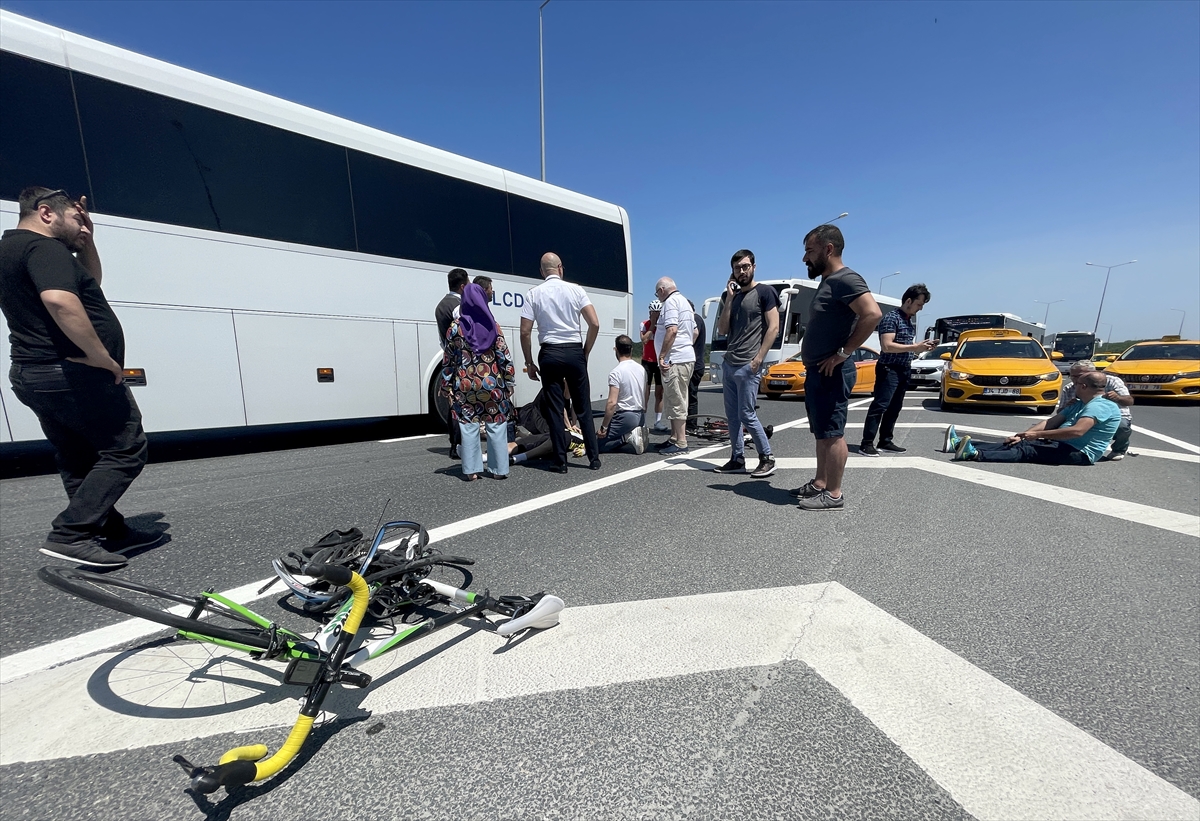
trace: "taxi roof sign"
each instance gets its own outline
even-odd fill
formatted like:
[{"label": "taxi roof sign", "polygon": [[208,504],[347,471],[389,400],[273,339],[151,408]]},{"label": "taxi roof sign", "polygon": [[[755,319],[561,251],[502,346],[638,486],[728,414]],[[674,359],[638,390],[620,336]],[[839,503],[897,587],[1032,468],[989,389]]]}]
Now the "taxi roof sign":
[{"label": "taxi roof sign", "polygon": [[965,331],[959,335],[958,340],[986,338],[1026,338],[1019,330],[1008,328],[985,328]]}]

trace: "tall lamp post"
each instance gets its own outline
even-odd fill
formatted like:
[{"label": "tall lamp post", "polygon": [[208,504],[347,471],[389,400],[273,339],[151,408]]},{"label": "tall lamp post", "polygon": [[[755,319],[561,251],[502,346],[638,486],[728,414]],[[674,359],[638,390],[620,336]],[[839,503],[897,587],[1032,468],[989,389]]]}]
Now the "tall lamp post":
[{"label": "tall lamp post", "polygon": [[837,216],[821,224],[831,224],[836,221],[848,216],[848,212],[843,212]]},{"label": "tall lamp post", "polygon": [[539,77],[540,111],[541,153],[541,181],[546,182],[545,143],[544,89],[543,29],[542,18],[542,11],[551,0],[544,0],[539,7]]},{"label": "tall lamp post", "polygon": [[1186,311],[1182,309],[1178,309],[1172,308],[1171,311],[1177,311],[1181,313],[1181,319],[1178,334],[1182,339],[1182,333],[1183,329],[1184,321],[1186,317]]},{"label": "tall lamp post", "polygon": [[1135,263],[1138,261],[1136,260],[1129,261],[1110,266],[1104,266],[1088,262],[1085,265],[1096,267],[1105,267],[1107,270],[1105,282],[1094,328],[1093,335],[1098,331],[1099,322],[1103,307],[1109,276],[1113,268]]},{"label": "tall lamp post", "polygon": [[1033,300],[1038,304],[1044,304],[1046,307],[1043,321],[1042,325],[1047,325],[1048,321],[1048,315],[1049,307],[1053,304],[1064,301],[1066,301],[1062,299],[1046,302],[1039,300]]},{"label": "tall lamp post", "polygon": [[1111,341],[1112,337],[1112,330],[1113,326],[1112,323],[1102,323],[1108,329],[1103,337],[1105,344]]},{"label": "tall lamp post", "polygon": [[897,271],[892,274],[886,275],[881,280],[879,293],[882,294],[883,284],[885,280],[891,277],[899,275],[901,272]]}]

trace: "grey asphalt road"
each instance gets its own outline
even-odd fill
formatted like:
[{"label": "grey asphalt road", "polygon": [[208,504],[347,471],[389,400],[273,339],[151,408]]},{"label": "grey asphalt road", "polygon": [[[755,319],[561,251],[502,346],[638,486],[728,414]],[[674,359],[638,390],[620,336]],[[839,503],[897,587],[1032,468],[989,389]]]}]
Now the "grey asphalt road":
[{"label": "grey asphalt road", "polygon": [[[1002,483],[1013,477],[1176,515],[1200,515],[1200,464],[1148,454],[1084,469],[972,464],[995,479],[979,485],[927,470],[869,467],[861,463],[917,457],[942,462],[940,425],[954,424],[1015,431],[1030,424],[1020,412],[943,414],[917,392],[910,395],[896,439],[910,452],[873,461],[852,453],[843,513],[801,514],[785,491],[811,477],[805,468],[787,468],[764,482],[682,466],[595,486],[657,461],[654,455],[610,454],[598,474],[576,466],[565,476],[517,466],[508,482],[461,483],[441,438],[359,443],[150,465],[121,503],[127,516],[168,527],[169,542],[132,558],[127,576],[175,590],[230,589],[268,577],[270,558],[310,543],[334,527],[372,528],[387,501],[390,518],[414,518],[432,529],[577,486],[578,495],[448,538],[440,549],[476,557],[475,579],[496,591],[551,590],[575,607],[835,582],[1195,799],[1200,793],[1200,573],[1197,537],[1117,515],[1084,512],[1054,499],[1014,493]],[[296,765],[269,782],[209,798],[192,796],[171,755],[209,762],[247,736],[229,732],[93,755],[62,754],[24,764],[10,748],[0,772],[0,797],[6,818],[455,818],[971,818],[971,812],[841,692],[802,661],[784,662],[380,714],[353,708],[316,731]],[[37,545],[63,498],[56,477],[40,476],[0,481],[0,543],[10,567],[0,582],[0,640],[5,658],[121,620],[36,583]],[[1134,424],[1193,446],[1200,444],[1200,406],[1137,406]],[[780,460],[813,457],[813,440],[803,425],[778,432],[771,443]],[[804,416],[803,402],[761,400],[760,415],[778,426]],[[1131,447],[1194,456],[1190,449],[1135,431]],[[274,749],[287,728],[273,727],[256,734]],[[720,394],[708,389],[701,410],[719,414]],[[273,596],[254,605],[262,613],[277,610]],[[715,614],[734,623],[746,615],[737,610]],[[861,424],[866,408],[857,408],[849,422]]]}]

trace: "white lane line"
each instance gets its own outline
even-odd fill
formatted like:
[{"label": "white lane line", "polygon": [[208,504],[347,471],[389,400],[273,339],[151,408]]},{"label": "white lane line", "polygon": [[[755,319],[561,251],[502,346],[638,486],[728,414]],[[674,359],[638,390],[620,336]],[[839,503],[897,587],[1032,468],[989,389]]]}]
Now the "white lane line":
[{"label": "white lane line", "polygon": [[1131,430],[1155,438],[1173,445],[1181,449],[1186,450],[1192,453],[1200,454],[1200,446],[1194,445],[1142,427],[1137,425],[1133,425]]},{"label": "white lane line", "polygon": [[[329,709],[341,715],[368,710],[374,715],[437,708],[689,675],[716,670],[738,670],[798,661],[810,666],[976,818],[1195,819],[1200,802],[839,584],[829,583],[567,608],[560,625],[500,654],[501,640],[487,632],[440,648],[436,654],[400,675],[388,674],[427,652],[438,640],[416,643],[362,666],[377,679],[370,691],[336,690]],[[158,698],[144,710],[126,701],[123,713],[113,713],[90,698],[86,681],[113,656],[109,654],[38,674],[5,688],[2,764],[111,752],[265,727],[284,727],[292,723],[297,705],[284,688],[268,689],[274,701],[202,716],[187,716],[201,684],[219,688],[223,670],[197,673],[174,699]],[[146,671],[136,654],[126,660],[132,669]],[[114,668],[106,682],[121,679]]]},{"label": "white lane line", "polygon": [[402,442],[430,438],[443,437],[447,434],[428,434],[424,435],[417,435],[406,437],[378,440],[378,443],[385,444]]},{"label": "white lane line", "polygon": [[[1155,507],[1117,498],[1109,497],[1017,477],[990,472],[961,463],[947,462],[912,456],[892,456],[881,458],[854,457],[847,461],[846,469],[914,469],[1014,493],[1080,510],[1096,513],[1134,523],[1200,538],[1200,516]],[[776,457],[776,470],[814,470],[817,464],[814,457]],[[697,469],[710,471],[720,463],[711,460],[693,459],[669,468],[673,470]]]},{"label": "white lane line", "polygon": [[[141,619],[132,619],[16,653],[0,657],[0,684],[134,640],[161,632],[163,627]],[[664,459],[640,467],[587,482],[536,498],[428,530],[431,543],[457,536],[496,522],[508,519],[669,468],[680,459]],[[238,603],[246,604],[280,592],[279,586],[260,594],[258,590],[271,581],[270,577],[222,593]],[[722,445],[690,451],[689,458],[702,457],[727,447]]]}]

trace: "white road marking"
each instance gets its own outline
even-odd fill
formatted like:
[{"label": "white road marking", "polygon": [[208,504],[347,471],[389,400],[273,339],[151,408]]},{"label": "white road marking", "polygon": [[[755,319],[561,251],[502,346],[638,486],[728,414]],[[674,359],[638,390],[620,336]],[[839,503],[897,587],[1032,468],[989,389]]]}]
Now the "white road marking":
[{"label": "white road marking", "polygon": [[1200,454],[1200,446],[1194,445],[1142,427],[1138,425],[1133,425],[1132,430],[1139,433],[1156,438],[1192,453]]},{"label": "white road marking", "polygon": [[[1030,497],[1143,525],[1200,538],[1200,517],[1116,498],[1108,497],[1031,480],[987,471],[960,463],[909,456],[891,456],[880,458],[855,457],[847,460],[847,469],[916,469]],[[817,460],[813,457],[776,458],[777,470],[815,470]],[[720,463],[711,460],[693,459],[669,468],[675,470],[697,469],[710,471]]]},{"label": "white road marking", "polygon": [[428,434],[424,435],[420,435],[382,440],[378,440],[378,443],[385,444],[402,442],[430,438],[444,437],[447,434]]},{"label": "white road marking", "polygon": [[[388,674],[425,654],[438,640],[419,641],[363,666],[377,681],[370,691],[335,690],[329,708],[342,716],[368,710],[375,715],[483,702],[695,674],[705,671],[747,669],[798,660],[812,668],[976,818],[1196,819],[1200,802],[839,584],[829,583],[568,608],[560,626],[500,653],[501,640],[487,632],[450,645],[399,675]],[[298,709],[291,689],[265,689],[267,702],[210,715],[164,719],[144,716],[188,709],[187,704],[161,699],[141,715],[127,704],[123,713],[110,712],[90,698],[86,681],[113,656],[106,654],[38,674],[6,687],[0,731],[5,739],[0,762],[37,761],[130,749],[255,728],[288,726]]]}]

